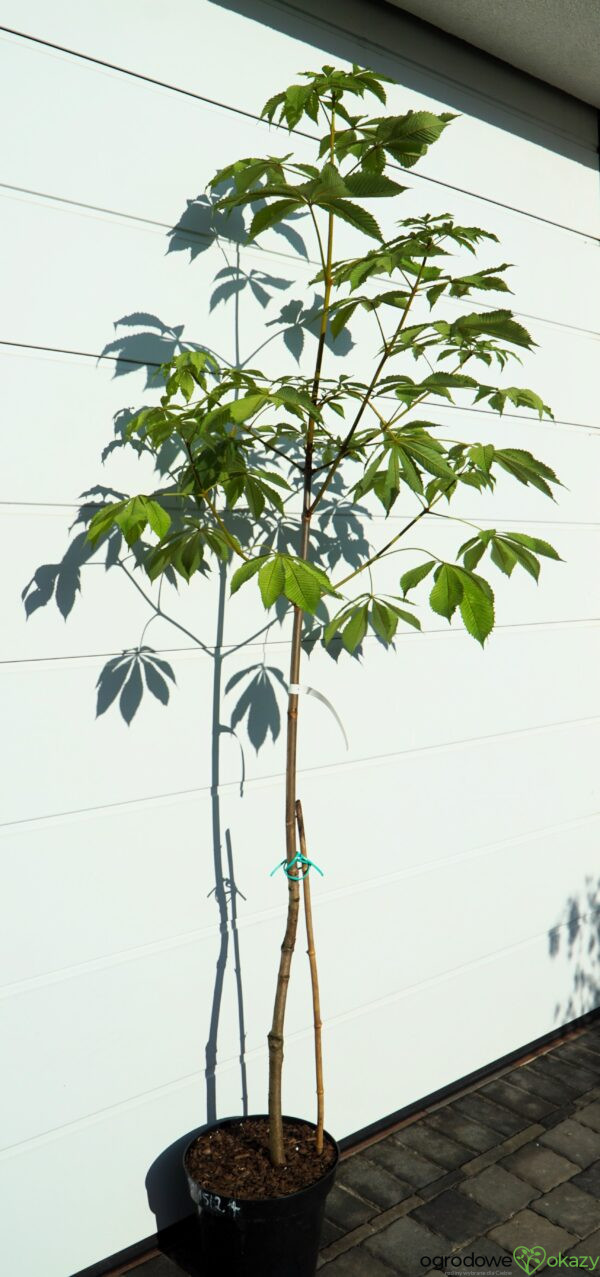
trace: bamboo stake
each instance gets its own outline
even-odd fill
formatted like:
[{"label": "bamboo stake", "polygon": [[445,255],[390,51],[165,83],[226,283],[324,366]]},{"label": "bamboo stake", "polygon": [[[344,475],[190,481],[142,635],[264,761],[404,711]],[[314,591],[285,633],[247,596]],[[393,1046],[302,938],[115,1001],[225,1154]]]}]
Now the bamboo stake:
[{"label": "bamboo stake", "polygon": [[[315,1060],[317,1105],[316,1149],[317,1153],[323,1153],[324,1111],[324,1098],[322,1048],[322,1024],[320,1008],[320,997],[312,915],[310,880],[308,868],[306,866],[303,878],[303,892],[309,962],[311,977],[313,1004]],[[305,832],[301,802],[299,798],[295,803],[301,855],[307,857]]]}]

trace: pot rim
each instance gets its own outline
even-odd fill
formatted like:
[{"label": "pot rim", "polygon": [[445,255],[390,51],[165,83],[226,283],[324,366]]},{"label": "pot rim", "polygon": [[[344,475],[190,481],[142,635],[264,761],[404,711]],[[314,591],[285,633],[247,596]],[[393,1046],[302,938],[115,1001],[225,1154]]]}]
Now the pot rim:
[{"label": "pot rim", "polygon": [[[326,1178],[336,1172],[340,1158],[340,1147],[330,1132],[324,1129],[324,1135],[333,1147],[335,1156],[332,1163],[323,1174],[303,1187],[291,1193],[257,1197],[240,1197],[236,1195],[235,1200],[250,1205],[258,1205],[262,1203],[278,1201],[290,1202],[312,1191]],[[263,1113],[253,1114],[235,1115],[220,1118],[199,1128],[185,1148],[182,1159],[184,1171],[188,1180],[209,1192],[213,1191],[192,1176],[187,1166],[187,1156],[192,1146],[201,1135],[232,1123],[268,1118],[268,1114]],[[283,1122],[297,1122],[317,1130],[317,1124],[308,1119],[284,1114],[282,1118]],[[227,1194],[220,1194],[221,1199],[234,1200]]]}]

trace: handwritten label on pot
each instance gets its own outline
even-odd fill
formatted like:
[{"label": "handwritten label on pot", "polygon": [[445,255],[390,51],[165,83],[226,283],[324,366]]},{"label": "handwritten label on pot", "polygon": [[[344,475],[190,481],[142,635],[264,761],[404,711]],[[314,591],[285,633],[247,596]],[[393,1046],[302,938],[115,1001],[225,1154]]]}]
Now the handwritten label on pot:
[{"label": "handwritten label on pot", "polygon": [[210,1193],[206,1190],[200,1189],[198,1193],[198,1205],[216,1214],[223,1215],[229,1214],[235,1218],[241,1209],[234,1199],[224,1199],[219,1195]]}]

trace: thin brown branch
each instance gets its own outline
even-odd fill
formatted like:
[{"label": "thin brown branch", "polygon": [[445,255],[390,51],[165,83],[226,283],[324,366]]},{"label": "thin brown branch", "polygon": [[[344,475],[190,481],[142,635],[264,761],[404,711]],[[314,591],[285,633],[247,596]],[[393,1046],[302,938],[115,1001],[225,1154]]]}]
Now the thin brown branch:
[{"label": "thin brown branch", "polygon": [[[394,544],[399,540],[424,517],[429,514],[437,503],[450,489],[457,480],[452,480],[443,490],[436,494],[432,501],[425,506],[383,547],[367,560],[357,569],[338,582],[333,585],[337,591],[344,585],[385,556]],[[456,474],[456,479],[458,479],[463,470]]]},{"label": "thin brown branch", "polygon": [[312,514],[331,483],[338,468],[349,449],[350,445],[364,412],[370,401],[382,371],[394,347],[405,322],[419,287],[428,256],[426,252],[410,293],[402,316],[391,341],[386,347],[349,431],[342,445],[310,507],[310,513]]}]

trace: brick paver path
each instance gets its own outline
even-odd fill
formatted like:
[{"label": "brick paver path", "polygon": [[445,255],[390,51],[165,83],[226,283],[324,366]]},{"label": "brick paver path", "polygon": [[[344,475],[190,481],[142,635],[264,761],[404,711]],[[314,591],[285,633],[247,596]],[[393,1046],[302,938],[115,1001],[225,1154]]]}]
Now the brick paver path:
[{"label": "brick paver path", "polygon": [[[484,1277],[490,1272],[518,1276],[567,1268],[600,1271],[600,1026],[597,1022],[577,1036],[441,1105],[341,1161],[335,1187],[329,1197],[318,1277],[415,1277],[433,1270]],[[155,1255],[136,1266],[134,1277],[214,1277],[201,1271],[188,1242],[168,1255]],[[517,1247],[525,1247],[519,1266],[512,1256]]]}]

